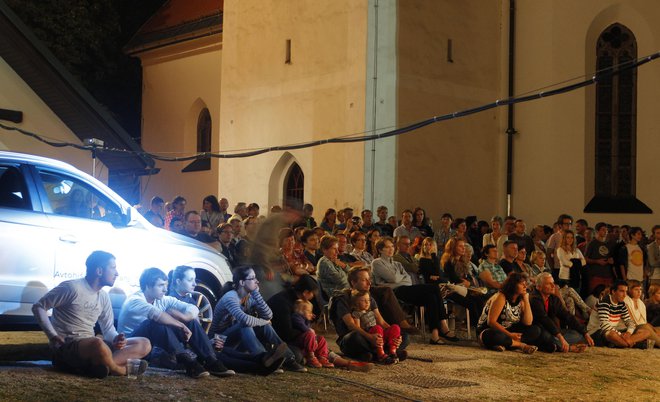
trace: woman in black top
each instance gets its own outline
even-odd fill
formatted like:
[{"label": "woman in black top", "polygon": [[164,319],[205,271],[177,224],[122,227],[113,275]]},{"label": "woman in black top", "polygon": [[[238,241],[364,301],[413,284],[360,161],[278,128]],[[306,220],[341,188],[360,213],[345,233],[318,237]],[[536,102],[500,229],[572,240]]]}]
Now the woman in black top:
[{"label": "woman in black top", "polygon": [[434,234],[433,230],[429,224],[428,219],[426,216],[425,210],[420,207],[416,207],[413,213],[413,226],[418,228],[423,237],[429,237],[433,238]]}]

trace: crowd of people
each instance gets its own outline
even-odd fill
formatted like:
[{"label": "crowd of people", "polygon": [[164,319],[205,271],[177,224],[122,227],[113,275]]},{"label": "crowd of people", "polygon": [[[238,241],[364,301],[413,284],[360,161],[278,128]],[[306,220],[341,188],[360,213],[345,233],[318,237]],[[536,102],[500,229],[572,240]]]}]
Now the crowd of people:
[{"label": "crowd of people", "polygon": [[[376,364],[391,365],[407,359],[411,336],[426,330],[410,324],[412,314],[422,314],[430,345],[460,342],[449,319],[464,310],[467,322],[476,328],[480,347],[495,351],[518,350],[524,353],[582,352],[592,346],[651,349],[660,346],[660,224],[653,227],[648,238],[641,228],[598,223],[592,229],[583,218],[574,223],[572,217],[563,213],[552,226],[536,225],[528,232],[524,219],[494,216],[488,223],[473,216],[462,219],[445,212],[436,226],[421,208],[403,210],[399,219],[389,215],[386,206],[377,207],[375,219],[371,210],[362,210],[358,217],[351,208],[326,210],[319,225],[313,217],[313,205],[305,204],[300,211],[273,207],[265,218],[257,204],[237,203],[233,214],[228,213],[229,201],[211,195],[203,199],[201,210],[186,208],[187,200],[179,195],[166,205],[163,199],[155,196],[144,216],[156,226],[196,239],[222,252],[232,270],[233,281],[224,284],[208,329],[198,319],[199,310],[192,296],[196,283],[195,269],[186,266],[172,267],[168,275],[160,268],[146,268],[140,278],[140,290],[125,300],[115,329],[109,297],[101,288],[113,285],[119,272],[113,255],[104,251],[96,251],[88,257],[86,277],[61,283],[35,304],[32,310],[50,342],[55,367],[95,377],[126,374],[127,359],[143,359],[139,369],[144,372],[149,364],[183,370],[189,377],[232,376],[237,372],[267,375],[284,371],[305,372],[306,367],[368,371]],[[335,348],[313,329],[322,318],[332,321],[337,337]],[[53,308],[52,320],[46,313]]]}]

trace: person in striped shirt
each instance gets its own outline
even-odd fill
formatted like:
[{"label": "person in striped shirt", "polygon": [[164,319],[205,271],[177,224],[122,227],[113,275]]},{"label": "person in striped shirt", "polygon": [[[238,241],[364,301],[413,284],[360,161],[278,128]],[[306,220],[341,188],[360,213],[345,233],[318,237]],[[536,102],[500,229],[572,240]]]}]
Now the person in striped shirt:
[{"label": "person in striped shirt", "polygon": [[612,286],[610,295],[605,296],[597,305],[598,316],[600,325],[600,329],[596,333],[596,337],[601,339],[602,343],[608,343],[620,348],[628,348],[633,346],[638,343],[645,345],[645,341],[651,335],[648,330],[643,328],[637,329],[624,302],[628,288],[628,284],[624,281],[616,281]]}]

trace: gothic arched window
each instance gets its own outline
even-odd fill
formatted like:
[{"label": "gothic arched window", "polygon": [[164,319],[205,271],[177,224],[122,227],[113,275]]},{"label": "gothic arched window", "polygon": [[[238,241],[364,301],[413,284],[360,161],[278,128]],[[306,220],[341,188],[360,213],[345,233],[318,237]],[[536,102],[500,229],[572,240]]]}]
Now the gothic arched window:
[{"label": "gothic arched window", "polygon": [[634,34],[626,27],[618,23],[614,23],[605,29],[599,36],[596,46],[596,65],[597,75],[595,107],[595,198],[585,207],[585,212],[650,212],[646,206],[635,198],[636,188],[636,127],[637,95],[637,68],[625,69],[637,59],[637,44]]}]

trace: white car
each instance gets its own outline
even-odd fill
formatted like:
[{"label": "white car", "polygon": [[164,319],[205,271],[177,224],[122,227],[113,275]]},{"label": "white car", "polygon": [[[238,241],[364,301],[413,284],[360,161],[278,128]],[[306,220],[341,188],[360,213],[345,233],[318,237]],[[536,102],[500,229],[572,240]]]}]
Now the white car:
[{"label": "white car", "polygon": [[210,310],[209,302],[214,306],[222,284],[231,279],[231,271],[225,257],[214,249],[193,239],[155,227],[142,217],[140,213],[100,181],[66,163],[38,156],[0,151],[0,327],[34,323],[31,307],[42,295],[64,280],[82,277],[85,273],[85,260],[93,250],[104,250],[115,255],[120,277],[109,291],[116,317],[126,297],[139,289],[139,276],[145,268],[157,267],[167,272],[179,265],[188,265],[196,268],[197,290],[209,299],[206,308]]}]

